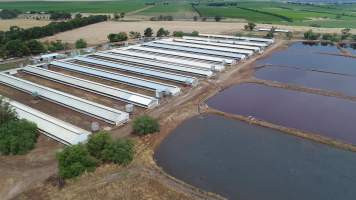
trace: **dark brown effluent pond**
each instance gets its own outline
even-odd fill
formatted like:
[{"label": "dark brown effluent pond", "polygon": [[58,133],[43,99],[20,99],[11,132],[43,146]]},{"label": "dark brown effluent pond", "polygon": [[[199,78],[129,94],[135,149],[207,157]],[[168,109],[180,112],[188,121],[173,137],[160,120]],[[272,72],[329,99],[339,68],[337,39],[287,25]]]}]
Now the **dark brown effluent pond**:
[{"label": "dark brown effluent pond", "polygon": [[276,124],[284,126],[312,132],[349,143],[356,144],[356,102],[338,98],[278,88],[252,83],[244,83],[239,85],[233,86],[221,92],[207,101],[208,105],[213,108],[229,113],[247,116],[251,116],[258,119],[263,120]]},{"label": "dark brown effluent pond", "polygon": [[[233,200],[355,200],[356,194],[355,186],[356,182],[356,154],[309,141],[274,130],[229,119],[214,115],[200,115],[185,122],[170,134],[156,152],[155,157],[159,165],[168,173],[188,183],[208,191],[214,192]],[[288,109],[285,114],[291,114]]]}]

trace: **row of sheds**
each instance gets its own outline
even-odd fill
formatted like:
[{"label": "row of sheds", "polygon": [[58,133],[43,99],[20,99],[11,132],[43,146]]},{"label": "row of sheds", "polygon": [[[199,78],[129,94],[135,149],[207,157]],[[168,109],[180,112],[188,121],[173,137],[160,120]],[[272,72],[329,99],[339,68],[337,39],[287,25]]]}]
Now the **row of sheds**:
[{"label": "row of sheds", "polygon": [[[254,38],[248,40],[244,38],[234,38],[223,36],[202,34],[198,37],[190,37],[162,39],[128,47],[95,53],[84,56],[77,56],[73,58],[53,61],[49,65],[53,67],[123,84],[147,90],[153,91],[157,94],[153,97],[126,90],[47,69],[47,65],[26,66],[20,70],[26,73],[100,95],[145,108],[155,108],[159,103],[159,99],[165,95],[175,96],[181,93],[181,89],[177,84],[194,86],[198,84],[199,79],[212,77],[216,73],[224,70],[227,64],[234,64],[246,59],[256,53],[260,53],[273,42],[262,39]],[[125,112],[96,103],[50,88],[4,73],[0,73],[0,83],[28,93],[36,93],[43,98],[50,101],[83,113],[115,125],[119,125],[129,120],[129,114]],[[74,144],[85,141],[90,132],[81,129],[52,117],[14,101],[10,101],[21,117],[31,120],[38,124],[39,128],[49,136],[65,144]],[[63,128],[67,131],[57,131]],[[172,82],[176,84],[170,84],[166,82]],[[55,123],[59,127],[53,127]],[[61,134],[53,134],[54,131]]]}]

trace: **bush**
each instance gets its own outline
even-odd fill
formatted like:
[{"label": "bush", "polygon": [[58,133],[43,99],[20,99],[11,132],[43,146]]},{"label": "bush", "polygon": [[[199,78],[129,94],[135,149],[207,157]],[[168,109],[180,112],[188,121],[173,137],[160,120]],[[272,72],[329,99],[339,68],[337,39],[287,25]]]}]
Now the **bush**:
[{"label": "bush", "polygon": [[90,155],[87,149],[84,145],[80,144],[77,145],[69,146],[65,148],[62,152],[58,153],[57,156],[59,172],[60,177],[67,179],[70,178],[76,177],[84,173],[85,172],[89,172],[94,171],[97,164],[96,160],[92,157]]},{"label": "bush", "polygon": [[139,38],[141,37],[141,33],[140,32],[130,31],[129,34],[130,38],[134,39]]},{"label": "bush", "polygon": [[26,120],[11,120],[2,124],[0,127],[0,154],[7,155],[13,155],[24,154],[33,149],[37,140],[38,135],[37,126],[33,123]]},{"label": "bush", "polygon": [[87,47],[87,43],[84,39],[80,39],[75,42],[75,47],[78,49],[86,48]]},{"label": "bush", "polygon": [[103,160],[107,162],[113,162],[113,163],[126,165],[130,163],[132,160],[134,156],[134,145],[132,141],[127,139],[119,139],[117,140],[112,142],[107,145],[102,152]]},{"label": "bush", "polygon": [[133,128],[134,132],[140,135],[144,135],[152,133],[159,131],[160,127],[158,121],[150,116],[145,115],[136,118],[133,123]]},{"label": "bush", "polygon": [[111,142],[112,144],[112,139],[110,135],[106,132],[99,132],[99,133],[91,135],[91,136],[87,143],[87,148],[90,154],[94,157],[100,160],[103,160],[103,152],[107,145],[108,146]]},{"label": "bush", "polygon": [[249,22],[248,23],[248,24],[244,26],[244,29],[248,31],[251,31],[255,29],[256,25],[255,23]]},{"label": "bush", "polygon": [[44,46],[41,42],[38,41],[33,39],[33,40],[28,41],[26,44],[27,48],[29,49],[30,53],[34,55],[37,54],[43,53],[47,51],[46,50]]}]

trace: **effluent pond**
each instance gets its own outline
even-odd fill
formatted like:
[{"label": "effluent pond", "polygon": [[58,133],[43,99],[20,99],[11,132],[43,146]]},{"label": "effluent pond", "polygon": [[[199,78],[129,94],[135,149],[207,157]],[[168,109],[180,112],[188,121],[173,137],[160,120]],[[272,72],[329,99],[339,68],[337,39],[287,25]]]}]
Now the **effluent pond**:
[{"label": "effluent pond", "polygon": [[229,199],[238,200],[303,200],[354,200],[356,196],[355,184],[356,180],[356,153],[345,151],[286,134],[270,129],[230,119],[215,115],[205,114],[193,118],[183,123],[164,141],[156,152],[155,157],[159,165],[168,173],[190,184],[208,191],[217,193]]},{"label": "effluent pond", "polygon": [[273,53],[272,55],[260,60],[256,62],[256,66],[265,65],[284,66],[297,67],[308,70],[317,70],[327,72],[349,75],[356,75],[356,58],[349,57],[337,55],[335,54],[340,54],[339,50],[336,46],[328,44],[324,45],[317,43],[306,44],[301,42],[297,42],[292,44],[286,49],[281,50]]},{"label": "effluent pond", "polygon": [[[216,193],[233,200],[298,200],[302,199],[309,200],[356,200],[356,153],[340,149],[291,135],[275,130],[211,114],[204,114],[188,120],[183,123],[164,140],[156,152],[155,157],[159,165],[168,173],[190,184],[208,191]],[[228,113],[250,117],[286,127],[296,129],[351,144],[356,145],[356,101],[295,90],[249,82],[229,87],[207,100],[207,106]],[[356,96],[356,58],[338,55],[340,51],[336,46],[328,45],[308,45],[298,42],[292,44],[286,49],[278,51],[256,62],[254,66],[265,66],[256,68],[255,77],[262,80],[275,81],[285,84],[318,89],[335,92],[350,96]]]},{"label": "effluent pond", "polygon": [[247,117],[251,116],[257,119],[267,121],[275,124],[315,133],[343,141],[349,143],[356,144],[356,128],[355,124],[356,116],[356,102],[338,98],[302,92],[267,86],[261,84],[251,83],[244,83],[239,85],[233,86],[221,92],[207,101],[208,105],[211,107],[224,112],[246,116]]}]

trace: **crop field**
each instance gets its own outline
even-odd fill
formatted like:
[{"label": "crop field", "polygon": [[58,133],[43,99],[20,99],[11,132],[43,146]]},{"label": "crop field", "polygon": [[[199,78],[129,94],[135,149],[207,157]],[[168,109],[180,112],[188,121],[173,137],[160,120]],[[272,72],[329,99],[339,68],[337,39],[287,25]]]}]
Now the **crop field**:
[{"label": "crop field", "polygon": [[195,12],[190,4],[184,3],[171,3],[167,4],[159,4],[154,6],[139,13],[137,14],[143,15],[154,16],[165,15],[169,15],[183,17],[188,17],[199,16],[198,13]]},{"label": "crop field", "polygon": [[145,7],[144,1],[134,0],[125,0],[121,1],[52,1],[54,2],[48,1],[28,1],[22,2],[18,1],[10,2],[0,2],[0,9],[16,9],[22,11],[60,11],[73,12],[96,13],[103,13],[124,12],[128,12],[140,9]]},{"label": "crop field", "polygon": [[196,7],[201,16],[208,17],[220,16],[227,18],[241,18],[250,21],[262,23],[284,24],[291,25],[319,25],[323,27],[355,27],[356,15],[356,4],[348,5],[302,5],[273,2],[242,2],[234,6],[212,6],[206,3],[201,4]]}]

